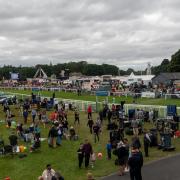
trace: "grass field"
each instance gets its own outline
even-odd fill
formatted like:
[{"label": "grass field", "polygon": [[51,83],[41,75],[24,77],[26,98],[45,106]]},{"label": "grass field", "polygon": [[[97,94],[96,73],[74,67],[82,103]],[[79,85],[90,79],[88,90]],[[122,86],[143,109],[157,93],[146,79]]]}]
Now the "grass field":
[{"label": "grass field", "polygon": [[[169,105],[175,105],[180,106],[180,99],[168,99],[160,98],[156,99],[152,98],[138,98],[136,102],[137,104],[148,105],[160,105],[164,106]],[[78,96],[77,93],[64,92],[62,91],[60,92],[55,92],[57,98],[72,99],[77,100],[94,101],[94,102],[96,101],[96,97],[92,95],[86,95]],[[115,98],[115,102],[118,103],[120,103],[120,101],[126,101],[127,104],[129,104],[133,103],[133,98],[129,96],[127,97],[123,96],[119,97],[115,97],[109,96],[108,98],[110,103],[113,103],[113,98]],[[5,93],[6,91],[10,92],[24,94],[30,95],[31,93],[31,91],[29,90],[6,90]],[[48,91],[40,91],[41,95],[46,96],[52,97],[52,92]],[[99,102],[100,101],[104,101],[105,99],[105,97],[98,97]],[[2,91],[4,91],[3,89]],[[35,93],[37,93],[36,91]]]},{"label": "grass field", "polygon": [[[62,146],[55,149],[49,148],[46,141],[42,142],[42,145],[39,152],[30,153],[27,149],[27,157],[20,159],[17,154],[13,157],[9,156],[0,156],[0,180],[7,176],[10,176],[12,180],[36,180],[38,176],[42,173],[47,163],[51,163],[53,168],[57,170],[61,171],[66,180],[84,180],[86,176],[87,171],[91,171],[98,180],[100,176],[101,177],[116,171],[118,169],[114,164],[115,157],[113,155],[113,159],[109,161],[106,158],[105,146],[109,138],[109,133],[106,129],[106,120],[103,125],[103,129],[102,133],[100,137],[100,142],[96,144],[93,141],[93,137],[94,136],[90,135],[88,127],[86,126],[87,120],[87,114],[81,112],[80,117],[81,122],[80,126],[74,126],[80,138],[78,141],[73,141],[63,140]],[[77,160],[77,155],[76,153],[80,143],[84,141],[85,138],[88,138],[92,144],[95,152],[102,152],[104,157],[100,160],[97,160],[95,164],[95,168],[87,170],[83,168],[79,170]],[[163,152],[154,148],[150,148],[150,157],[145,159],[145,163],[146,162],[158,159],[164,157],[169,156],[180,151],[180,144],[179,139],[174,139],[173,143],[176,147],[176,152]],[[6,144],[8,144],[8,137],[12,131],[6,128],[4,123],[0,123],[0,134],[5,140]],[[50,125],[45,129],[40,124],[41,130],[41,137],[47,137],[48,132]],[[12,112],[16,115],[15,120],[18,121],[22,121],[22,117],[19,116],[18,110],[12,107]],[[68,112],[68,120],[71,126],[72,124],[73,126],[74,116],[73,112]],[[145,127],[149,128],[153,126],[146,122]],[[4,118],[4,114],[0,113],[0,118],[2,121]],[[93,119],[95,120],[97,114],[93,113]],[[31,144],[25,144],[28,150],[30,145]],[[21,140],[18,145],[24,144]],[[0,107],[0,111],[2,113],[2,107]],[[128,140],[132,137],[127,136]]]}]

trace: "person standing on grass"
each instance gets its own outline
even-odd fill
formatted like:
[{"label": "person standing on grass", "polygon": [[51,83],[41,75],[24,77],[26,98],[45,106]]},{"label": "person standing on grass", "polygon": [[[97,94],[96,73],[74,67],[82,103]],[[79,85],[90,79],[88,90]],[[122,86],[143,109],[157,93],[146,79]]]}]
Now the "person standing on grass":
[{"label": "person standing on grass", "polygon": [[49,146],[55,148],[56,146],[56,140],[58,133],[57,134],[57,129],[54,124],[53,126],[52,124],[52,126],[49,132],[48,136]]},{"label": "person standing on grass", "polygon": [[28,110],[26,109],[25,108],[23,112],[24,124],[27,124],[28,114]]},{"label": "person standing on grass", "polygon": [[88,115],[88,119],[92,118],[92,106],[90,104],[87,109]]},{"label": "person standing on grass", "polygon": [[128,163],[129,153],[130,149],[129,145],[128,140],[129,139],[125,138],[123,140],[126,150],[125,163],[125,172],[128,172],[129,170]]},{"label": "person standing on grass", "polygon": [[[94,139],[95,144],[98,139],[99,142],[99,138],[100,128],[97,122],[95,125],[93,125]],[[96,141],[96,139],[97,139],[97,140]]]},{"label": "person standing on grass", "polygon": [[80,124],[79,113],[77,108],[74,113],[75,118],[74,123],[75,125],[77,121],[78,124]]},{"label": "person standing on grass", "polygon": [[77,151],[78,155],[79,167],[80,168],[81,168],[83,161],[84,156],[83,149],[83,143],[81,143],[79,149]]},{"label": "person standing on grass", "polygon": [[41,119],[44,126],[45,129],[47,123],[49,122],[48,117],[46,113],[46,110],[44,110],[41,114]]},{"label": "person standing on grass", "polygon": [[32,120],[34,124],[36,116],[37,113],[35,109],[32,109],[31,115],[32,113]]},{"label": "person standing on grass", "polygon": [[150,143],[151,143],[151,140],[149,135],[147,131],[148,130],[144,130],[144,139],[143,137],[144,143],[144,147],[145,157],[148,157],[149,155],[148,151]]},{"label": "person standing on grass", "polygon": [[106,146],[107,154],[108,161],[109,159],[110,161],[111,157],[112,146],[109,140]]},{"label": "person standing on grass", "polygon": [[136,136],[138,136],[139,132],[139,127],[138,126],[139,124],[137,123],[139,123],[137,119],[133,119],[131,122],[131,125],[133,129],[133,134]]},{"label": "person standing on grass", "polygon": [[89,127],[90,131],[91,135],[92,133],[94,122],[91,117],[89,120],[88,118],[87,126]]},{"label": "person standing on grass", "polygon": [[88,139],[85,139],[85,142],[83,146],[83,151],[85,159],[85,168],[88,168],[89,164],[90,156],[91,155],[93,151],[92,146],[89,142]]}]

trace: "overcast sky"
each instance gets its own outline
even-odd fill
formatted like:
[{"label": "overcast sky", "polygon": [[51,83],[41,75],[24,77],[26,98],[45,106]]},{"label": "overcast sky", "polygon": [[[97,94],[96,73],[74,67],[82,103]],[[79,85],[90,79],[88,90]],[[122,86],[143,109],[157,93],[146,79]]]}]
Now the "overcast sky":
[{"label": "overcast sky", "polygon": [[84,60],[90,63],[95,63],[100,64],[105,63],[117,65],[121,69],[126,69],[129,67],[137,69],[144,69],[149,61],[153,65],[159,65],[164,58],[168,58],[180,48],[180,0],[87,0],[0,0],[0,65],[9,64],[19,66],[34,65],[40,63],[50,63],[50,60],[53,64],[71,61],[77,61]]}]

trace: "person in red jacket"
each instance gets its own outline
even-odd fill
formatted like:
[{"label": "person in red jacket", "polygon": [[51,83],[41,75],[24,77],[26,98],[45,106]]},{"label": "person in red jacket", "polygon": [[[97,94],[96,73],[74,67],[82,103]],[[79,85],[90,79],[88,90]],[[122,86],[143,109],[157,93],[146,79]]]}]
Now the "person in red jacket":
[{"label": "person in red jacket", "polygon": [[88,114],[88,119],[92,118],[92,107],[93,106],[89,105],[87,110]]}]

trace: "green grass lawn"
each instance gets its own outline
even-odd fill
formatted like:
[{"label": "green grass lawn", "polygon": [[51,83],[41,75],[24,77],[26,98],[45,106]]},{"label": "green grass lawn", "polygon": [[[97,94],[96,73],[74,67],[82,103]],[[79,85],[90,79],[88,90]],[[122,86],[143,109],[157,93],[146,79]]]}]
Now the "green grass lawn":
[{"label": "green grass lawn", "polygon": [[[174,99],[154,98],[138,98],[137,100],[137,104],[148,105],[160,105],[164,106],[169,105],[175,105],[180,106],[180,99]],[[56,92],[56,96],[57,98],[72,99],[77,100],[92,101],[96,102],[96,97],[93,95],[86,95],[78,96],[77,93],[64,92],[60,91],[62,92]],[[115,102],[118,103],[120,103],[120,101],[126,101],[127,104],[129,104],[133,103],[133,98],[129,96],[127,97],[124,96],[118,97],[109,96],[108,98],[110,103],[113,103],[113,98],[115,98]],[[12,92],[17,93],[30,95],[31,93],[31,91],[29,90],[7,90],[4,92]],[[52,92],[48,91],[40,91],[41,95],[44,96],[52,97]],[[105,97],[98,97],[98,101],[104,101],[105,99]],[[2,91],[4,91],[3,89]],[[36,91],[35,93],[37,93]]]},{"label": "green grass lawn", "polygon": [[[60,171],[62,173],[66,180],[82,180],[86,179],[86,172],[91,171],[97,179],[100,177],[107,175],[118,170],[118,168],[114,165],[115,155],[110,161],[106,159],[106,155],[105,146],[109,138],[109,133],[106,129],[106,120],[103,125],[103,129],[102,133],[100,137],[100,142],[95,144],[93,141],[93,136],[89,133],[89,129],[86,125],[87,121],[87,114],[83,113],[80,113],[80,126],[75,126],[76,131],[79,135],[80,139],[76,141],[63,140],[62,146],[54,149],[49,148],[46,141],[42,142],[40,150],[36,152],[32,153],[28,151],[30,144],[19,140],[19,145],[24,144],[27,146],[27,157],[20,159],[17,154],[13,157],[9,156],[10,155],[0,157],[0,179],[10,176],[12,180],[36,180],[45,168],[46,164],[50,163],[54,169]],[[85,138],[88,138],[92,144],[93,148],[96,153],[101,152],[103,153],[103,157],[101,160],[97,159],[94,170],[90,168],[87,171],[84,167],[79,170],[78,166],[77,157],[77,153],[76,153],[80,143],[84,141]],[[161,150],[157,150],[157,148],[150,148],[150,158],[145,158],[145,162],[147,162],[161,158],[169,156],[180,151],[180,139],[176,139],[172,141],[176,147],[176,151],[172,152],[162,152]],[[11,133],[11,129],[6,128],[5,124],[0,123],[0,134],[8,145],[8,137]],[[12,112],[16,115],[15,120],[18,121],[22,121],[22,117],[19,116],[18,110],[11,106]],[[50,125],[44,129],[40,124],[41,130],[41,137],[47,137],[48,132]],[[73,112],[68,112],[68,120],[70,125],[73,125],[74,117]],[[149,129],[153,126],[146,122],[145,127]],[[0,115],[0,120],[4,119],[4,114],[2,113]],[[98,114],[94,113],[92,118],[95,120]],[[2,112],[2,106],[0,108],[0,112]],[[127,136],[128,140],[132,137]]]}]

